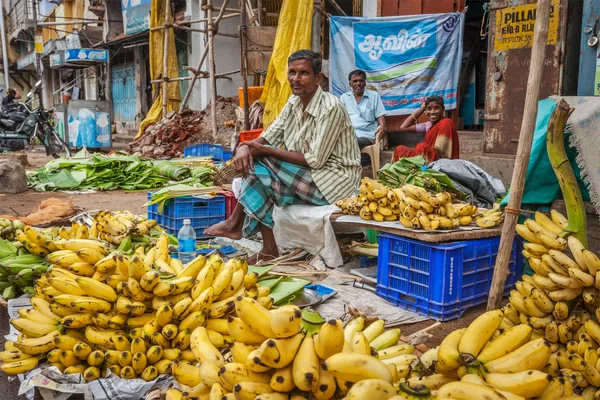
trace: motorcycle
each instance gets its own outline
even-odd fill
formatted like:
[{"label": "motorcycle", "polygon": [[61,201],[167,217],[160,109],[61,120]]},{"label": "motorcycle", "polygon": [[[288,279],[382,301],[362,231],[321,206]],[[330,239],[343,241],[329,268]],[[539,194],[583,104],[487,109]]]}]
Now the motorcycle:
[{"label": "motorcycle", "polygon": [[31,110],[29,106],[33,98],[34,94],[39,96],[41,91],[41,81],[38,81],[35,86],[34,92],[27,95],[28,100],[24,103],[17,103],[4,112],[0,116],[0,151],[7,150],[11,151],[24,149],[28,142],[33,144],[36,138],[45,147],[47,155],[50,155],[55,158],[64,157],[70,157],[71,153],[68,144],[64,142],[56,132],[52,122],[52,116],[54,112],[54,107],[47,111],[39,108]]}]

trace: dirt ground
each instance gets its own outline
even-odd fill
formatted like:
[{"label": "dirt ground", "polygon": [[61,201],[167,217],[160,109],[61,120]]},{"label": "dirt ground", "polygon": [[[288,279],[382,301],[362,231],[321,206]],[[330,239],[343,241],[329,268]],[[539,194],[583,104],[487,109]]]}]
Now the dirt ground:
[{"label": "dirt ground", "polygon": [[[147,213],[147,209],[143,205],[147,199],[147,191],[134,192],[118,191],[87,193],[77,194],[79,193],[49,192],[36,192],[32,190],[27,191],[19,194],[8,194],[0,199],[0,214],[17,215],[25,215],[36,210],[41,201],[54,197],[60,199],[72,199],[75,205],[85,210],[128,210],[134,213],[143,215]],[[42,149],[36,149],[33,151],[27,150],[27,160],[30,165],[26,167],[27,171],[36,169],[48,162],[51,158],[45,155]]]}]

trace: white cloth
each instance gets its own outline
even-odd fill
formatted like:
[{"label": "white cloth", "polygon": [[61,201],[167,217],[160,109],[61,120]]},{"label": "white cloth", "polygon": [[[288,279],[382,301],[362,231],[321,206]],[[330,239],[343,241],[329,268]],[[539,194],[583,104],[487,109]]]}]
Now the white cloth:
[{"label": "white cloth", "polygon": [[278,244],[287,248],[299,248],[305,250],[314,255],[318,253],[328,267],[335,268],[343,265],[343,259],[330,218],[333,213],[339,211],[338,207],[334,205],[323,206],[305,205],[291,205],[283,208],[275,207],[273,213],[275,239]]},{"label": "white cloth", "polygon": [[[330,218],[333,213],[340,210],[336,205],[323,206],[303,205],[291,205],[284,208],[275,207],[273,213],[275,239],[280,247],[291,248],[300,248],[314,255],[318,253],[328,267],[335,268],[343,265],[343,260]],[[236,198],[239,198],[241,187],[241,178],[235,178],[232,183],[232,190]]]}]

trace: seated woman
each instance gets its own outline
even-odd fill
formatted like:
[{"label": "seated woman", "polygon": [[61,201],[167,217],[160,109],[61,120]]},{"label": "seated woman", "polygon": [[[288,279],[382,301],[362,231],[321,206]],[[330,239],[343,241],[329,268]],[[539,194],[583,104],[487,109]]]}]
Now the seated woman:
[{"label": "seated woman", "polygon": [[[442,96],[429,96],[421,107],[404,121],[399,130],[403,131],[417,133],[425,133],[425,139],[423,143],[419,143],[414,149],[406,146],[397,146],[394,152],[393,161],[395,162],[403,157],[407,157],[423,156],[428,164],[442,158],[455,159],[459,159],[459,144],[457,130],[452,120],[449,118],[444,117],[444,102]],[[424,111],[427,115],[430,121],[423,123],[415,123]]]}]

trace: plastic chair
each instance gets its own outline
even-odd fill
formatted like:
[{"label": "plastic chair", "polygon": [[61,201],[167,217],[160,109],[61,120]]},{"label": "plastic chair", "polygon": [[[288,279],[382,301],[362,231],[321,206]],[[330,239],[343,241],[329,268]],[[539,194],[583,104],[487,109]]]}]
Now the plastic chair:
[{"label": "plastic chair", "polygon": [[379,140],[376,140],[375,144],[368,146],[364,147],[361,152],[369,155],[370,156],[373,175],[373,179],[376,179],[377,173],[380,167],[380,160],[381,144]]}]

